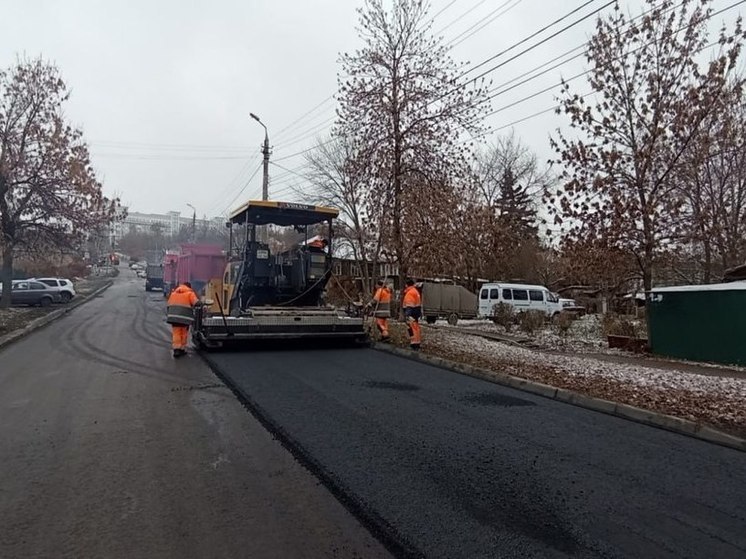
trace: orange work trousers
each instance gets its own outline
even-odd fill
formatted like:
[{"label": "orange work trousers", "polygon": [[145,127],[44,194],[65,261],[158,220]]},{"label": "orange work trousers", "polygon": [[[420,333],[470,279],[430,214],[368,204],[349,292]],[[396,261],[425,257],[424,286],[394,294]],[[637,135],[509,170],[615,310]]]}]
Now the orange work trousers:
[{"label": "orange work trousers", "polygon": [[375,320],[377,327],[381,334],[382,338],[389,338],[388,322],[388,318],[380,318],[376,317]]},{"label": "orange work trousers", "polygon": [[182,349],[186,350],[188,343],[188,338],[189,326],[183,325],[172,325],[172,349]]},{"label": "orange work trousers", "polygon": [[419,347],[421,344],[421,329],[418,321],[419,320],[408,315],[407,320],[408,333],[410,338],[410,345]]}]

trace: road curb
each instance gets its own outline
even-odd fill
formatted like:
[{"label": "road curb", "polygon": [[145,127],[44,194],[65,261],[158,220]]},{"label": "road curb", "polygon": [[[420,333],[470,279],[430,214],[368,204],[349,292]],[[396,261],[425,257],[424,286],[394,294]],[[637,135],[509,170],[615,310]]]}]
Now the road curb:
[{"label": "road curb", "polygon": [[503,373],[499,373],[465,364],[389,345],[373,343],[374,349],[428,364],[493,383],[506,386],[547,398],[670,431],[741,451],[746,452],[746,439],[729,434],[697,422],[629,405],[590,396],[577,392],[559,388]]},{"label": "road curb", "polygon": [[63,308],[51,312],[46,315],[33,320],[24,327],[4,336],[0,337],[0,349],[1,349],[43,327],[67,314],[76,308],[84,304],[97,296],[113,285],[113,281],[109,281],[103,286],[85,296],[77,298]]}]

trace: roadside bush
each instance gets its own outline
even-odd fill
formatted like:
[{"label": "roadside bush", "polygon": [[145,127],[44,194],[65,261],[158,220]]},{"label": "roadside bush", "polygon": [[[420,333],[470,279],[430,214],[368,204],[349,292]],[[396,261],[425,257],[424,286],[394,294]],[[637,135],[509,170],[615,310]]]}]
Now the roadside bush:
[{"label": "roadside bush", "polygon": [[493,306],[492,311],[491,319],[495,324],[505,327],[506,332],[510,332],[511,328],[515,321],[515,313],[512,306],[501,302]]},{"label": "roadside bush", "polygon": [[625,315],[619,315],[608,313],[602,318],[602,326],[604,335],[632,337],[638,337],[639,332],[633,319]]},{"label": "roadside bush", "polygon": [[566,312],[562,312],[555,317],[553,325],[556,333],[562,338],[566,339],[574,322],[577,316],[572,313]]},{"label": "roadside bush", "polygon": [[546,321],[546,316],[544,312],[535,310],[528,310],[519,314],[518,317],[519,328],[524,332],[528,334],[532,334],[543,327]]}]

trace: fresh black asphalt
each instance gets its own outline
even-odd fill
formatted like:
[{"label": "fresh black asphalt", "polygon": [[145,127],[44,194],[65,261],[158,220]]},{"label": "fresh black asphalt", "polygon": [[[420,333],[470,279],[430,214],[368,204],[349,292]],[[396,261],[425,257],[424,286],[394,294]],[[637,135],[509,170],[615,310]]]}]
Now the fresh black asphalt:
[{"label": "fresh black asphalt", "polygon": [[125,270],[122,276],[107,292],[39,331],[0,350],[0,559],[51,558],[172,559],[235,558],[269,559],[288,558],[384,558],[391,554],[305,469],[251,415],[196,354],[173,360],[162,294],[144,292],[144,282]]},{"label": "fresh black asphalt", "polygon": [[370,349],[319,349],[276,347],[246,352],[218,352],[207,355],[212,365],[245,401],[251,410],[306,464],[399,555],[451,558],[573,557],[656,558],[746,558],[746,454],[682,436],[492,384]]}]

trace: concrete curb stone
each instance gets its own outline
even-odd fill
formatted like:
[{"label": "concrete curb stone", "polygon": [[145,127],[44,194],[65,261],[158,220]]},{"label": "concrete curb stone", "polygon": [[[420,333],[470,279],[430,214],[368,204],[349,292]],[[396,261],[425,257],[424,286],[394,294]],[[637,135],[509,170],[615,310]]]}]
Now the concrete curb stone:
[{"label": "concrete curb stone", "polygon": [[97,296],[113,285],[113,281],[110,281],[101,287],[87,295],[75,299],[65,307],[58,309],[47,314],[32,321],[24,327],[8,334],[4,336],[0,337],[0,349],[18,340],[43,327],[67,314],[76,308],[84,304]]},{"label": "concrete curb stone", "polygon": [[502,373],[498,373],[488,370],[380,343],[374,343],[372,347],[377,350],[433,365],[448,370],[497,384],[506,386],[587,409],[633,421],[742,451],[746,452],[746,439],[729,434],[697,422],[591,396]]}]

